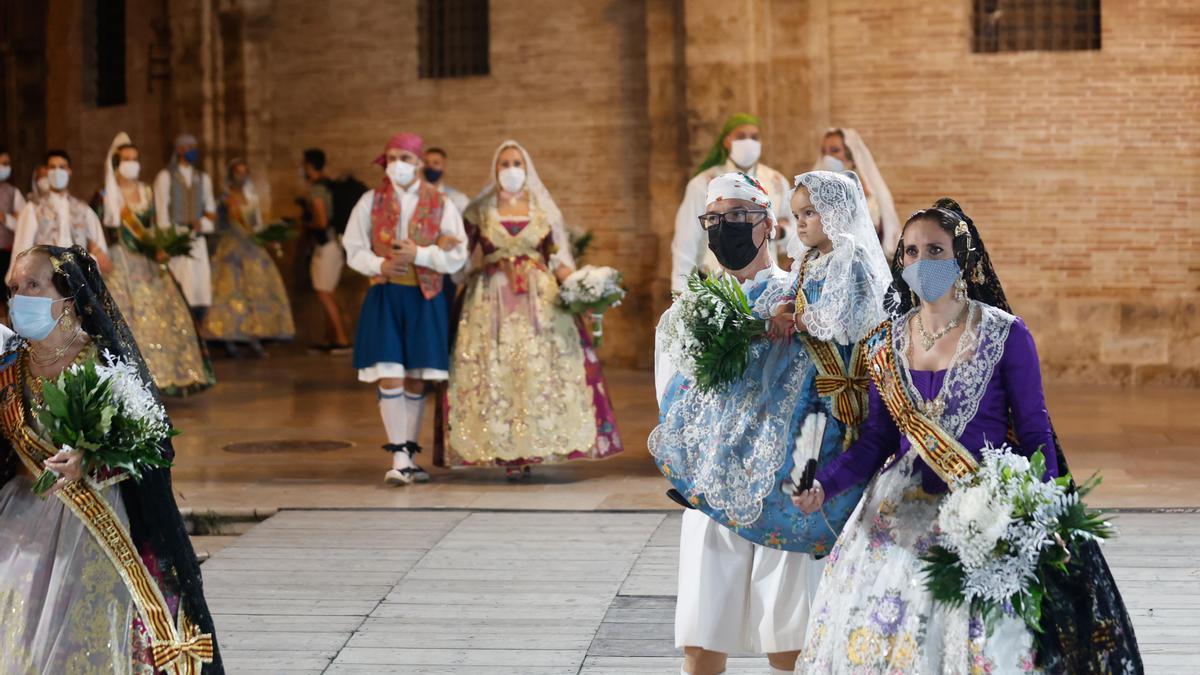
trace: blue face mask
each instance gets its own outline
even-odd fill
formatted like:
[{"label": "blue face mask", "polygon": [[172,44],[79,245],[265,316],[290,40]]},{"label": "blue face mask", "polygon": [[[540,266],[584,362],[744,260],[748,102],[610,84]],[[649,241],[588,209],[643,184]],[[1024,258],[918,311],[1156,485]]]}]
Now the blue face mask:
[{"label": "blue face mask", "polygon": [[200,158],[200,154],[199,149],[193,148],[184,152],[183,157],[190,165],[198,165]]},{"label": "blue face mask", "polygon": [[13,328],[15,332],[31,340],[38,341],[45,339],[54,329],[65,312],[65,308],[58,318],[54,317],[52,311],[53,304],[60,301],[45,297],[14,295],[9,302],[9,313]]},{"label": "blue face mask", "polygon": [[902,277],[912,290],[923,302],[930,303],[940,299],[951,289],[959,277],[959,270],[957,262],[952,258],[937,260],[921,260],[906,266],[902,273]]}]

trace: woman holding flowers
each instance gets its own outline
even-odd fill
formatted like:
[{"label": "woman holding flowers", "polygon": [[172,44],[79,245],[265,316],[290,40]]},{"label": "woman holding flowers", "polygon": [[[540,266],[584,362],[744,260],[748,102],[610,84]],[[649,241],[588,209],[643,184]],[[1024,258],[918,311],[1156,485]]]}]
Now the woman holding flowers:
[{"label": "woman holding flowers", "polygon": [[861,187],[855,174],[820,171],[797,176],[790,206],[798,223],[794,270],[790,275],[776,266],[766,243],[781,234],[766,191],[750,176],[736,172],[720,175],[708,184],[707,211],[701,218],[711,249],[725,273],[713,279],[689,278],[688,288],[660,320],[656,342],[656,380],[662,420],[649,439],[650,452],[674,486],[674,497],[690,506],[683,519],[680,548],[679,591],[675,622],[676,646],[685,649],[685,674],[722,673],[728,652],[766,652],[773,672],[792,672],[799,653],[812,599],[827,555],[861,491],[849,491],[819,515],[806,516],[792,507],[787,493],[802,483],[807,465],[825,466],[841,453],[865,411],[865,378],[857,344],[883,318],[882,299],[888,283],[887,266],[875,238]]},{"label": "woman holding flowers", "polygon": [[[169,423],[135,341],[99,275],[95,262],[81,249],[38,246],[16,258],[9,284],[11,320],[21,340],[0,359],[0,619],[0,673],[130,672],[223,673],[203,592],[198,564],[174,500],[168,466],[173,453]],[[109,410],[113,422],[85,428],[75,451],[58,441],[66,409],[97,419],[93,397],[63,397],[63,381],[104,370],[104,388],[119,404]],[[137,455],[131,448],[96,445],[83,438],[114,438],[107,430],[136,428],[143,433],[123,436],[148,454]],[[34,475],[51,477],[49,493],[34,494]]]},{"label": "woman holding flowers", "polygon": [[586,329],[559,301],[559,284],[569,278],[575,267],[562,215],[539,176],[525,148],[512,140],[502,143],[493,157],[491,182],[468,206],[464,215],[471,248],[479,247],[483,265],[467,280],[461,320],[452,354],[448,399],[449,444],[443,462],[450,466],[504,466],[510,479],[527,477],[532,464],[570,460],[607,458],[623,450],[598,358]]},{"label": "woman holding flowers", "polygon": [[[960,499],[957,494],[999,465],[1049,479],[1067,470],[1046,410],[1037,355],[1029,330],[1011,312],[976,227],[953,200],[941,200],[935,207],[916,212],[904,225],[893,266],[894,286],[887,300],[897,318],[880,326],[869,338],[869,414],[858,441],[841,457],[819,470],[813,487],[794,498],[801,509],[812,513],[864,479],[874,477],[831,554],[808,627],[801,672],[838,673],[877,672],[948,673],[1009,672],[1138,673],[1142,669],[1130,621],[1094,540],[1072,545],[1047,539],[1040,550],[1070,560],[1064,576],[1045,574],[1046,601],[1040,602],[1042,634],[1028,628],[1029,613],[1015,611],[1028,601],[994,603],[994,611],[978,603],[944,603],[936,600],[926,578],[931,554],[951,548],[968,560],[1002,559],[1010,550],[996,545],[1013,513],[990,499]],[[1009,455],[992,450],[1008,438],[1016,444]],[[972,522],[959,537],[962,517]]]},{"label": "woman holding flowers", "polygon": [[167,253],[151,245],[159,231],[155,224],[153,194],[150,186],[138,179],[140,170],[139,151],[126,133],[121,132],[113,139],[105,164],[105,186],[100,196],[100,219],[116,240],[110,250],[113,268],[106,276],[106,285],[142,348],[143,356],[158,389],[166,395],[186,395],[211,387],[215,379],[198,337],[196,326],[182,292],[166,267]]}]

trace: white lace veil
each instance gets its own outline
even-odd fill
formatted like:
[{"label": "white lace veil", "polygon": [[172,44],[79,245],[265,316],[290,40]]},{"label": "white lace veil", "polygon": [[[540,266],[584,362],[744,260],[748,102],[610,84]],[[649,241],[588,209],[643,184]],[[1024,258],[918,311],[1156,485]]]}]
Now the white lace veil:
[{"label": "white lace veil", "polygon": [[522,153],[526,174],[526,180],[522,191],[528,192],[531,210],[537,209],[550,223],[553,240],[557,250],[553,257],[555,261],[575,270],[575,262],[561,211],[541,180],[536,168],[527,150],[516,141],[510,139],[501,143],[493,154],[489,181],[485,186],[468,205],[464,212],[464,218],[477,225],[483,222],[484,210],[493,203],[500,190],[498,183],[496,166],[500,155],[505,149],[515,148]]},{"label": "white lace veil", "polygon": [[[857,343],[886,318],[882,300],[892,278],[874,229],[861,183],[854,172],[812,171],[795,177],[795,188],[805,188],[816,211],[820,214],[823,230],[833,244],[832,251],[810,266],[809,277],[824,277],[824,283],[818,299],[807,307],[802,316],[809,333],[821,340],[849,344]],[[795,261],[802,261],[810,250],[796,238],[789,253]]]},{"label": "white lace veil", "polygon": [[102,216],[102,224],[109,227],[119,227],[121,223],[121,214],[125,205],[124,197],[116,176],[113,160],[120,147],[133,144],[127,132],[119,132],[114,138],[105,157],[105,184],[103,202],[104,208]]},{"label": "white lace veil", "polygon": [[[890,189],[881,174],[870,150],[861,136],[855,129],[834,127],[827,130],[823,136],[840,132],[853,160],[854,168],[869,188],[879,208],[881,221],[882,239],[881,243],[886,255],[890,256],[898,244],[901,226]],[[824,168],[819,158],[813,170]]]}]

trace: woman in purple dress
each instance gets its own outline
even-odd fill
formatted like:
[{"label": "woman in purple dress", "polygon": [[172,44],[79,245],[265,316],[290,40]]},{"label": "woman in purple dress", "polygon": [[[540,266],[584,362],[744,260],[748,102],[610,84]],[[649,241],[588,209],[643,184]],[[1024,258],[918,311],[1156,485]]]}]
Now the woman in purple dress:
[{"label": "woman in purple dress", "polygon": [[800,672],[940,672],[1142,672],[1130,621],[1103,558],[1094,546],[1073,550],[1074,566],[1062,580],[1050,580],[1043,635],[1035,636],[1018,617],[1008,613],[989,625],[968,608],[937,604],[925,586],[921,554],[939,542],[936,518],[949,481],[969,475],[985,444],[1010,443],[1022,456],[1045,450],[1048,479],[1067,470],[1047,412],[1035,344],[1023,321],[1012,315],[976,228],[953,200],[940,200],[935,207],[917,212],[905,223],[893,267],[895,281],[889,304],[897,318],[880,326],[871,337],[869,412],[858,442],[819,472],[813,488],[795,499],[803,511],[816,512],[824,502],[856,484],[871,479],[858,510],[852,515],[830,557],[811,615]]}]

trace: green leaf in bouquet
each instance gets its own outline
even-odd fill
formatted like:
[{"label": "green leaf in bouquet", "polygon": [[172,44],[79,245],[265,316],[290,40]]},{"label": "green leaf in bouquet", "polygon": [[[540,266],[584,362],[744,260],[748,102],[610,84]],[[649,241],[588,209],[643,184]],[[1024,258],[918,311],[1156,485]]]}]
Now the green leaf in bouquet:
[{"label": "green leaf in bouquet", "polygon": [[1027,593],[1016,595],[1012,600],[1014,612],[1023,619],[1027,626],[1036,633],[1044,632],[1040,624],[1042,612],[1042,602],[1044,595],[1044,591],[1040,583],[1031,583]]},{"label": "green leaf in bouquet", "polygon": [[287,219],[283,219],[269,225],[253,235],[252,237],[256,244],[266,247],[269,244],[281,244],[293,239],[298,235],[298,231],[295,226],[293,221]]},{"label": "green leaf in bouquet", "polygon": [[926,576],[926,587],[931,593],[935,600],[953,607],[963,604],[964,600],[962,589],[966,579],[965,572],[956,554],[942,546],[932,546],[926,553],[920,557],[924,563],[923,570]]}]

